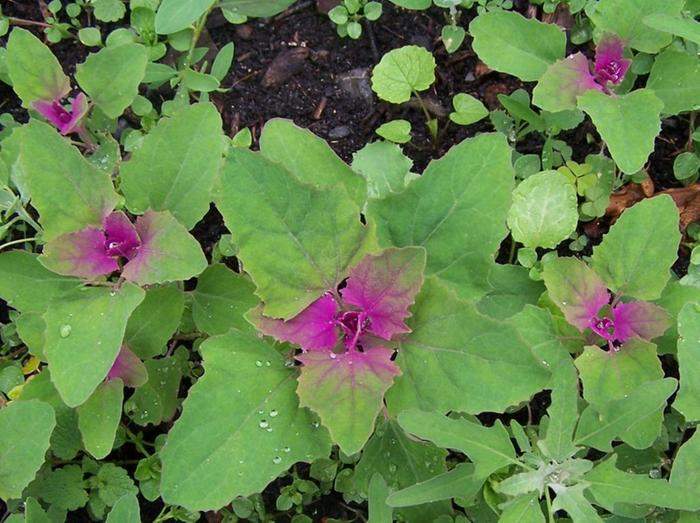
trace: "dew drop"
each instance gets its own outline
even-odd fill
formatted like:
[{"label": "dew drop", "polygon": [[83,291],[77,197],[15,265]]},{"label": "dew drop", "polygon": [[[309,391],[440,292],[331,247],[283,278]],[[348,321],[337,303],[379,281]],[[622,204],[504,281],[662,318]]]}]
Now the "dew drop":
[{"label": "dew drop", "polygon": [[269,427],[269,423],[265,420],[261,420],[259,423],[259,427],[264,429]]},{"label": "dew drop", "polygon": [[285,453],[289,453],[291,450],[291,448],[287,446],[286,445],[283,449],[283,450]]},{"label": "dew drop", "polygon": [[330,357],[331,359],[335,359],[337,358],[337,354],[333,352],[330,353]]},{"label": "dew drop", "polygon": [[272,460],[273,464],[280,464],[282,460],[281,457],[277,456],[275,456]]},{"label": "dew drop", "polygon": [[61,337],[62,338],[66,338],[70,336],[72,330],[72,326],[68,324],[65,324],[60,327],[59,333]]},{"label": "dew drop", "polygon": [[651,469],[648,474],[650,478],[655,479],[660,479],[662,476],[662,474],[660,470],[658,469]]},{"label": "dew drop", "polygon": [[390,464],[389,467],[389,472],[392,474],[396,473],[397,469],[397,466],[394,464]]},{"label": "dew drop", "polygon": [[257,359],[255,363],[256,367],[262,367],[263,364],[262,361],[258,360]]},{"label": "dew drop", "polygon": [[314,428],[318,428],[320,425],[321,424],[317,421],[315,421],[312,423],[312,427]]},{"label": "dew drop", "polygon": [[270,367],[271,365],[271,360],[270,362],[269,360],[265,362],[265,366]]},{"label": "dew drop", "polygon": [[273,409],[274,410],[271,410],[269,414],[271,418],[272,417],[276,417],[278,415],[278,411]]},{"label": "dew drop", "polygon": [[260,415],[264,414],[264,411],[261,409],[259,409],[258,411],[258,415],[259,413]]},{"label": "dew drop", "polygon": [[271,432],[273,431],[272,427],[268,427],[266,430],[267,432]]}]

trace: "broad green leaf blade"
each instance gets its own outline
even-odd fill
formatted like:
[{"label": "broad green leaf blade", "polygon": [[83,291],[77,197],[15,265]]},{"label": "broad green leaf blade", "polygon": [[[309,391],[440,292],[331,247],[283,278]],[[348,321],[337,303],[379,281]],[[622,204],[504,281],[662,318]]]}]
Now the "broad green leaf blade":
[{"label": "broad green leaf blade", "polygon": [[678,208],[669,196],[663,195],[647,199],[626,210],[605,236],[601,244],[594,248],[592,258],[592,266],[607,284],[609,288],[619,294],[646,300],[659,298],[670,277],[670,269],[677,257],[677,251],[680,240]]},{"label": "broad green leaf blade", "polygon": [[545,171],[529,177],[520,183],[513,192],[513,203],[508,214],[507,221],[514,239],[527,247],[534,248],[538,247],[553,248],[566,239],[574,232],[578,223],[578,213],[576,191],[573,185],[560,173],[556,171]]},{"label": "broad green leaf blade", "polygon": [[639,387],[648,382],[663,378],[663,371],[654,344],[640,339],[633,339],[625,344],[616,352],[609,352],[594,346],[585,347],[584,352],[574,361],[579,371],[583,385],[583,395],[586,401],[598,409],[602,408],[609,401],[623,398]]},{"label": "broad green leaf blade", "polygon": [[176,351],[175,356],[144,361],[148,376],[148,381],[136,390],[132,396],[125,402],[124,409],[125,413],[130,416],[135,423],[141,426],[158,425],[163,422],[171,420],[175,413],[178,406],[178,394],[182,376],[183,360],[186,360],[186,352],[183,348],[183,353]]},{"label": "broad green leaf blade", "polygon": [[449,115],[450,120],[460,125],[470,125],[483,119],[490,114],[488,110],[480,100],[466,93],[457,93],[452,100],[454,111]]},{"label": "broad green leaf blade", "polygon": [[[660,299],[653,302],[662,308],[668,313],[671,318],[677,318],[684,306],[689,303],[700,303],[700,287],[685,285],[677,281],[672,280],[664,289],[663,293]],[[662,336],[655,339],[654,341],[657,345],[658,351],[661,354],[676,353],[679,334],[677,327],[677,321],[671,321],[668,329]]]},{"label": "broad green leaf blade", "polygon": [[690,490],[677,484],[672,484],[662,479],[652,479],[647,475],[640,475],[623,472],[615,467],[616,457],[614,456],[597,465],[594,469],[587,473],[584,478],[589,484],[588,492],[594,497],[595,503],[608,510],[612,510],[615,504],[621,503],[636,504],[647,504],[671,509],[692,511],[700,509],[700,499],[694,489]]},{"label": "broad green leaf blade", "polygon": [[124,266],[122,273],[124,279],[143,285],[149,285],[174,281],[186,280],[198,275],[207,267],[207,261],[199,243],[173,215],[168,212],[148,212],[136,220],[135,227],[141,242],[137,255]]},{"label": "broad green leaf blade", "polygon": [[[398,413],[410,407],[446,412],[452,410],[473,413],[488,411],[501,412],[510,406],[529,399],[532,395],[545,387],[550,375],[545,358],[534,353],[535,345],[526,339],[511,322],[499,321],[479,314],[473,305],[462,301],[431,277],[425,283],[416,300],[409,325],[414,331],[401,342],[397,361],[402,373],[388,393],[387,400],[390,411]],[[510,376],[508,387],[502,387],[503,376]],[[531,320],[528,325],[538,328]]]},{"label": "broad green leaf blade", "polygon": [[373,230],[361,224],[359,207],[350,199],[346,192],[335,189],[320,190],[304,184],[278,164],[271,162],[259,154],[242,149],[234,149],[229,155],[217,204],[229,229],[233,232],[245,269],[257,287],[256,294],[265,302],[264,313],[269,316],[287,319],[295,316],[328,290],[334,289],[347,275],[348,270],[374,247]]},{"label": "broad green leaf blade", "polygon": [[670,34],[651,29],[642,22],[646,17],[653,14],[663,14],[673,16],[678,16],[684,3],[683,0],[666,0],[662,2],[655,0],[600,0],[589,15],[596,28],[602,31],[616,34],[631,48],[647,53],[654,54],[671,43],[672,38]]},{"label": "broad green leaf blade", "polygon": [[49,49],[36,37],[30,32],[25,29],[14,27],[7,44],[6,68],[14,90],[23,102],[24,107],[30,107],[31,103],[37,100],[51,101],[58,100],[66,96],[70,90],[70,80],[64,73],[60,63]]},{"label": "broad green leaf blade", "polygon": [[413,163],[411,159],[404,155],[399,145],[384,141],[378,141],[366,145],[361,149],[353,154],[352,168],[366,179],[367,185],[367,199],[382,199],[389,195],[403,192],[407,185]]},{"label": "broad green leaf blade", "polygon": [[689,303],[683,307],[678,317],[678,351],[677,355],[680,375],[680,389],[673,405],[684,417],[688,422],[695,421],[700,421],[700,404],[697,400],[700,396],[700,305]]},{"label": "broad green leaf blade", "polygon": [[52,301],[43,317],[46,323],[45,344],[45,354],[51,370],[51,378],[66,405],[75,407],[85,402],[105,377],[118,355],[124,335],[128,318],[143,299],[145,294],[143,290],[131,284],[125,284],[117,291],[104,287],[91,287],[73,291]]},{"label": "broad green leaf blade", "polygon": [[141,523],[139,503],[135,494],[131,493],[130,494],[126,494],[117,500],[112,507],[106,519],[106,523]]},{"label": "broad green leaf blade", "polygon": [[322,423],[329,431],[332,439],[346,455],[351,455],[360,451],[373,432],[375,420],[384,404],[383,399],[385,393],[400,372],[391,358],[393,350],[375,347],[362,353],[353,351],[342,354],[327,351],[309,351],[296,357],[303,364],[298,382],[297,393],[300,405],[309,408],[319,415]]},{"label": "broad green leaf blade", "polygon": [[472,21],[469,27],[469,33],[474,37],[473,48],[479,57],[492,69],[513,75],[524,81],[536,81],[543,75],[549,65],[565,57],[566,35],[558,26],[526,18],[517,13],[499,10],[481,14]]},{"label": "broad green leaf blade", "polygon": [[578,97],[578,107],[589,115],[601,137],[607,145],[615,162],[624,173],[633,174],[642,169],[650,154],[654,149],[654,141],[660,130],[660,116],[664,103],[649,89],[639,89],[621,96],[611,96],[595,90],[590,90]]},{"label": "broad green leaf blade", "polygon": [[263,2],[259,0],[222,0],[220,3],[221,6],[234,12],[242,16],[253,17],[270,17],[280,13],[293,4],[296,0],[267,0]]},{"label": "broad green leaf blade", "polygon": [[536,304],[540,296],[545,290],[542,282],[532,280],[529,276],[529,270],[521,266],[515,265],[503,265],[497,264],[492,266],[488,277],[488,281],[493,290],[479,301],[476,305],[479,312],[497,319],[504,320],[520,312],[528,304]]},{"label": "broad green leaf blade", "polygon": [[385,53],[378,64],[374,68],[372,74],[372,88],[381,99],[394,103],[403,103],[410,100],[412,94],[428,89],[435,81],[435,60],[431,53],[422,47],[414,45],[408,45]]},{"label": "broad green leaf blade", "polygon": [[49,448],[49,439],[56,424],[54,411],[49,404],[37,400],[28,401],[14,401],[0,410],[0,498],[6,500],[20,498],[24,489],[32,480],[44,461],[46,452]]},{"label": "broad green leaf blade", "polygon": [[485,479],[474,474],[474,465],[470,463],[460,463],[454,469],[424,481],[392,493],[387,499],[387,504],[393,507],[406,507],[455,498],[471,499],[477,493],[484,483]]},{"label": "broad green leaf blade", "polygon": [[[700,107],[700,61],[697,56],[671,49],[669,49],[657,56],[652,67],[646,87],[653,90],[656,95],[663,103],[663,113],[673,115],[688,111],[695,110]],[[700,26],[698,22],[694,23]]]},{"label": "broad green leaf blade", "polygon": [[[385,420],[380,417],[374,434],[363,450],[361,459],[356,465],[354,478],[356,486],[362,496],[368,496],[369,483],[373,474],[380,473],[392,490],[402,489],[430,479],[446,471],[445,459],[447,455],[446,451],[428,442],[420,442],[406,434],[395,420]],[[438,516],[450,512],[449,502],[441,501],[417,506],[401,508],[394,511],[396,515],[408,521],[434,521]]]},{"label": "broad green leaf blade", "polygon": [[[30,497],[25,500],[25,515],[23,519],[21,515],[17,514],[12,515],[4,521],[7,523],[52,523],[52,521],[43,509],[40,503],[34,498]],[[16,515],[17,519],[12,520]]]},{"label": "broad green leaf blade", "polygon": [[455,146],[442,158],[431,163],[422,176],[411,183],[403,193],[368,203],[367,218],[376,223],[381,246],[424,246],[428,252],[426,276],[434,275],[457,292],[461,298],[474,299],[481,297],[490,289],[486,281],[495,253],[506,234],[505,219],[511,203],[510,193],[513,186],[513,171],[511,163],[511,150],[502,134],[485,134],[468,139]]},{"label": "broad green leaf blade", "polygon": [[154,130],[144,138],[143,145],[133,153],[132,158],[121,167],[121,185],[129,210],[135,214],[142,214],[148,209],[156,211],[170,211],[189,231],[208,211],[211,200],[211,192],[220,170],[224,144],[220,116],[214,106],[208,103],[200,103],[179,110],[173,117],[161,119]]},{"label": "broad green leaf blade", "polygon": [[43,312],[48,304],[53,298],[78,287],[82,281],[72,278],[58,275],[44,268],[39,262],[36,255],[26,251],[12,250],[0,254],[0,296],[12,307],[22,312]]},{"label": "broad green leaf blade", "polygon": [[344,186],[350,196],[358,206],[362,206],[365,200],[366,185],[361,176],[352,171],[350,167],[338,157],[326,142],[308,130],[299,127],[289,120],[275,118],[266,123],[260,137],[260,151],[264,157],[283,166],[301,181],[311,185],[318,189],[330,189],[340,185]]},{"label": "broad green leaf blade", "polygon": [[625,398],[609,402],[604,408],[604,412],[597,412],[594,407],[590,406],[582,413],[577,429],[574,443],[598,449],[605,452],[612,452],[611,440],[619,437],[634,448],[642,449],[651,446],[660,433],[663,419],[663,412],[667,400],[675,390],[677,384],[676,380],[668,378],[647,383],[636,389]]},{"label": "broad green leaf blade", "polygon": [[121,417],[124,385],[120,378],[101,383],[86,402],[79,406],[77,410],[80,430],[85,448],[95,459],[103,459],[111,452]]},{"label": "broad green leaf blade", "polygon": [[644,24],[653,29],[666,33],[679,36],[700,45],[700,23],[690,17],[684,18],[658,13],[645,16],[643,20]]},{"label": "broad green leaf blade", "polygon": [[386,503],[386,499],[390,491],[384,479],[379,473],[375,473],[371,478],[368,491],[368,516],[373,523],[393,523],[392,510]]},{"label": "broad green leaf blade", "polygon": [[114,209],[118,199],[108,174],[96,168],[82,156],[80,152],[48,125],[40,122],[33,122],[14,132],[20,134],[20,155],[18,160],[30,195],[33,207],[37,209],[44,231],[43,239],[48,241],[64,233],[73,232],[89,226],[101,227],[103,218]]},{"label": "broad green leaf blade", "polygon": [[81,88],[90,98],[93,103],[109,118],[118,118],[131,104],[138,93],[138,87],[144,77],[148,60],[148,49],[140,44],[129,43],[112,47],[106,47],[94,54],[90,54],[85,62],[77,66],[75,77]]},{"label": "broad green leaf blade", "polygon": [[579,398],[578,383],[578,377],[574,366],[571,362],[567,361],[554,370],[552,377],[551,392],[552,400],[547,412],[549,419],[544,439],[540,443],[540,447],[546,456],[558,462],[562,462],[574,453],[576,448],[573,444],[573,438],[574,430],[578,421],[578,402]]},{"label": "broad green leaf blade", "polygon": [[228,335],[211,338],[202,344],[205,373],[190,391],[181,416],[171,430],[166,444],[161,453],[162,465],[162,497],[169,503],[181,505],[191,510],[205,510],[221,508],[237,496],[247,496],[261,491],[282,472],[298,461],[309,462],[329,454],[331,445],[327,434],[310,412],[299,407],[296,392],[296,370],[285,365],[285,359],[273,348],[257,337],[232,330]]},{"label": "broad green leaf blade", "polygon": [[556,491],[556,497],[552,506],[552,511],[563,510],[567,512],[573,523],[602,523],[603,521],[595,509],[587,499],[584,494],[584,490],[588,487],[582,483],[567,487],[559,485],[553,489]]},{"label": "broad green leaf blade", "polygon": [[669,481],[672,486],[678,486],[686,490],[695,492],[697,497],[700,486],[700,469],[697,465],[700,460],[700,431],[696,431],[692,437],[683,444],[675,455]]},{"label": "broad green leaf blade", "polygon": [[160,4],[155,19],[155,29],[158,34],[172,34],[180,31],[192,26],[197,19],[210,9],[216,0],[163,0]]},{"label": "broad green leaf blade", "polygon": [[175,286],[164,286],[162,287],[152,287],[147,290],[144,301],[134,310],[127,323],[125,341],[131,351],[143,359],[152,358],[165,352],[166,344],[177,329],[183,313],[185,301],[185,294]]},{"label": "broad green leaf blade", "polygon": [[546,111],[555,112],[573,110],[577,109],[577,97],[590,89],[602,90],[590,72],[590,65],[588,59],[584,54],[579,52],[549,66],[538,82],[533,91],[533,104]]}]

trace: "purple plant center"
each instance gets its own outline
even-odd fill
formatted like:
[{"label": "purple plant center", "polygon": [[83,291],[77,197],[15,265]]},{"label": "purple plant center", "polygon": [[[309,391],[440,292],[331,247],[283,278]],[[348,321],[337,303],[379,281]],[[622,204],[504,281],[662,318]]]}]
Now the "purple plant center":
[{"label": "purple plant center", "polygon": [[70,122],[72,118],[71,113],[66,110],[61,104],[57,102],[53,102],[53,108],[55,112],[55,116],[58,118],[61,123],[66,124]]},{"label": "purple plant center", "polygon": [[344,343],[347,349],[352,349],[356,347],[359,339],[368,329],[371,325],[371,321],[366,312],[362,311],[347,311],[336,316],[336,323],[343,329]]},{"label": "purple plant center", "polygon": [[611,341],[614,339],[614,335],[615,327],[614,322],[609,318],[605,317],[603,318],[595,317],[591,319],[591,330],[595,333],[604,338]]},{"label": "purple plant center", "polygon": [[596,78],[600,83],[611,82],[616,85],[621,82],[623,78],[623,68],[621,63],[616,60],[611,60],[596,72]]}]

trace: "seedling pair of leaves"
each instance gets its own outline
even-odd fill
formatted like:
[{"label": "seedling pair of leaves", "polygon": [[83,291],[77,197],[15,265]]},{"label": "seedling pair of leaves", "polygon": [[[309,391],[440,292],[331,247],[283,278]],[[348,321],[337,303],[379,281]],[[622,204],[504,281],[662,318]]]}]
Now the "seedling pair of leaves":
[{"label": "seedling pair of leaves", "polygon": [[362,26],[360,22],[363,18],[371,22],[380,19],[382,12],[382,6],[379,2],[363,0],[343,0],[343,2],[329,11],[328,15],[331,21],[336,25],[336,29],[340,37],[344,37],[348,36],[353,39],[359,39],[362,34]]}]

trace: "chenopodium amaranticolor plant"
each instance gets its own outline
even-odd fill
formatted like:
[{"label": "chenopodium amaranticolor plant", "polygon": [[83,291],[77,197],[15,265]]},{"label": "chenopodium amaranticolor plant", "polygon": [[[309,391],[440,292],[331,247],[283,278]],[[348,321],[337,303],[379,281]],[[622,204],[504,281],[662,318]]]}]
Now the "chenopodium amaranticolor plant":
[{"label": "chenopodium amaranticolor plant", "polygon": [[345,287],[341,289],[331,289],[295,317],[286,321],[265,317],[258,308],[248,317],[261,333],[300,346],[301,352],[294,357],[302,364],[297,391],[301,405],[309,407],[319,415],[335,441],[348,455],[359,451],[371,434],[376,417],[382,407],[384,394],[400,371],[393,359],[395,343],[399,336],[412,332],[404,320],[410,316],[409,309],[422,285],[426,258],[424,249],[418,247],[390,248],[377,255],[367,255],[357,266],[350,270]]},{"label": "chenopodium amaranticolor plant", "polygon": [[607,32],[597,45],[594,64],[592,68],[587,57],[583,53],[578,52],[549,66],[533,91],[533,103],[543,109],[553,112],[577,109],[577,97],[590,90],[595,90],[611,95],[611,86],[619,85],[623,80],[631,64],[629,59],[624,58],[624,42],[618,37]]}]

